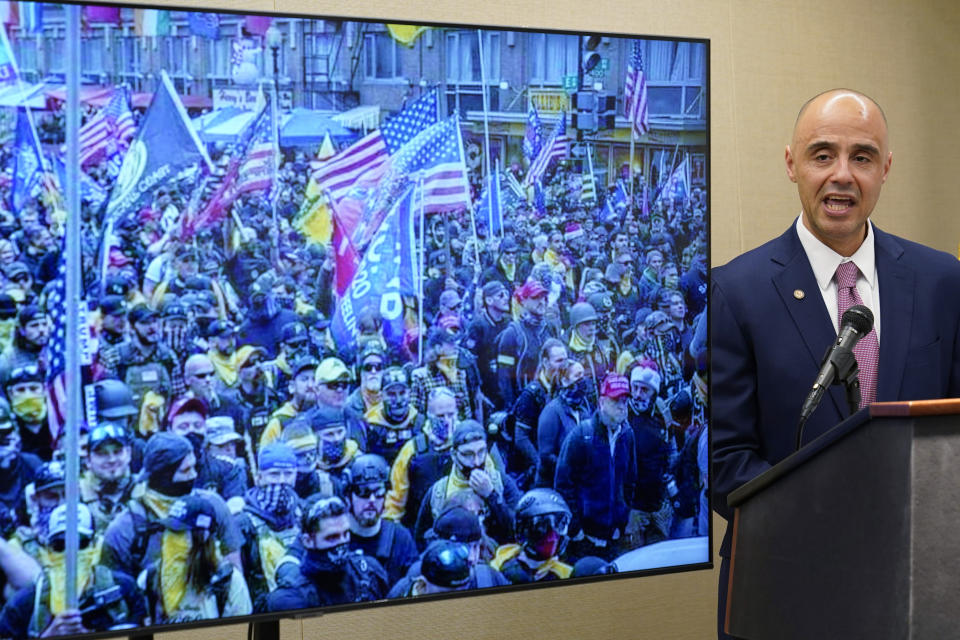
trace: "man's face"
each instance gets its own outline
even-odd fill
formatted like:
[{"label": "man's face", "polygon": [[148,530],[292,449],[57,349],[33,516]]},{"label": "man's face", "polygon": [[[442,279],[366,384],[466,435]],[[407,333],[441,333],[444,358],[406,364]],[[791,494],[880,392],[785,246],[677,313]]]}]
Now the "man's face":
[{"label": "man's face", "polygon": [[383,375],[384,363],[382,359],[378,356],[371,355],[364,359],[360,367],[361,382],[365,388],[374,391],[379,391]]},{"label": "man's face", "polygon": [[23,331],[24,338],[31,343],[40,346],[46,344],[50,333],[50,324],[46,315],[41,315],[31,320],[24,326]]},{"label": "man's face", "polygon": [[445,395],[436,396],[429,404],[428,409],[429,416],[434,420],[445,422],[452,428],[457,418],[457,410],[455,398]]},{"label": "man's face", "polygon": [[241,382],[252,383],[260,375],[262,358],[260,355],[255,353],[250,356],[238,370],[238,376]]},{"label": "man's face", "polygon": [[866,222],[875,207],[892,162],[892,154],[888,149],[887,127],[879,110],[871,101],[858,95],[840,91],[828,93],[813,100],[798,118],[791,145],[786,146],[785,157],[788,177],[797,184],[802,209],[802,222],[819,240],[841,255],[850,256],[858,249],[866,235]]},{"label": "man's face", "polygon": [[658,251],[652,251],[647,254],[647,264],[654,272],[659,272],[661,266],[663,262],[663,255]]},{"label": "man's face", "polygon": [[90,470],[98,479],[105,481],[116,481],[126,476],[130,472],[131,447],[114,441],[106,441],[89,452],[87,463]]},{"label": "man's face", "polygon": [[210,443],[207,446],[208,455],[230,460],[235,460],[238,458],[237,447],[237,441],[234,440],[219,444]]},{"label": "man's face", "polygon": [[348,515],[344,515],[327,518],[320,521],[319,532],[302,534],[304,545],[307,549],[318,550],[327,550],[350,542],[350,532]]},{"label": "man's face", "polygon": [[195,480],[198,474],[196,468],[196,458],[193,452],[190,452],[182,461],[177,470],[172,477],[172,482],[185,482]]},{"label": "man's face", "polygon": [[510,310],[510,300],[509,293],[504,289],[500,289],[494,296],[488,298],[490,307],[495,310],[504,313]]},{"label": "man's face", "polygon": [[603,395],[600,399],[600,409],[606,417],[609,424],[617,425],[625,421],[627,416],[628,404],[628,396],[622,396],[618,398],[610,398]]},{"label": "man's face", "polygon": [[160,338],[160,317],[148,317],[142,321],[134,322],[133,326],[140,339],[146,344],[156,344]]},{"label": "man's face", "polygon": [[663,282],[663,284],[666,288],[673,289],[677,288],[679,282],[679,278],[676,266],[672,264],[669,266],[665,267],[661,275]]},{"label": "man's face", "polygon": [[561,251],[563,249],[564,245],[563,235],[559,233],[555,233],[551,235],[549,240],[550,248],[557,252]]},{"label": "man's face", "polygon": [[126,317],[121,313],[119,314],[107,314],[102,317],[102,327],[109,332],[116,334],[122,334],[126,328]]},{"label": "man's face", "polygon": [[638,380],[631,382],[631,396],[640,408],[641,411],[646,411],[655,393],[654,389],[650,386]]},{"label": "man's face", "polygon": [[[566,360],[567,358],[567,352],[565,347],[556,347],[549,350],[547,359],[545,363],[545,369],[547,374],[550,379],[554,378]],[[585,324],[593,324],[595,331],[595,323],[582,323],[577,327],[581,327]]]},{"label": "man's face", "polygon": [[[258,486],[267,486],[280,484],[284,484],[292,487],[296,485],[297,469],[288,469],[275,467],[265,471],[258,472],[257,482]],[[310,469],[314,468],[311,465]]]},{"label": "man's face", "polygon": [[314,370],[309,367],[296,374],[291,383],[293,395],[299,400],[301,404],[305,401],[311,402],[316,400],[317,394],[317,386],[314,377]]},{"label": "man's face", "polygon": [[466,475],[472,470],[477,469],[483,469],[487,455],[487,448],[485,440],[477,440],[460,445],[453,451],[457,462]]},{"label": "man's face", "polygon": [[547,295],[546,294],[524,299],[523,303],[522,303],[525,310],[532,315],[539,318],[545,315],[547,307]]},{"label": "man's face", "polygon": [[216,379],[215,370],[212,363],[207,359],[198,362],[185,377],[186,383],[194,395],[200,398],[210,398],[214,395]]},{"label": "man's face", "polygon": [[185,436],[192,433],[203,435],[205,432],[205,419],[201,414],[190,411],[180,413],[172,418],[170,425],[170,431],[175,434]]},{"label": "man's face", "polygon": [[327,382],[321,382],[316,385],[316,392],[318,403],[327,405],[336,408],[344,408],[348,394],[348,384],[346,380],[342,379]]},{"label": "man's face", "polygon": [[409,388],[402,384],[393,384],[383,391],[383,396],[384,408],[387,415],[392,419],[396,421],[404,419],[407,415],[409,407]]},{"label": "man's face", "polygon": [[361,526],[368,527],[375,525],[379,519],[384,509],[386,493],[386,486],[382,483],[368,483],[350,490],[350,507],[353,517]]},{"label": "man's face", "polygon": [[583,339],[588,342],[592,341],[596,337],[597,329],[597,325],[596,321],[586,321],[577,325],[577,329]]},{"label": "man's face", "polygon": [[672,295],[669,311],[670,315],[674,320],[681,320],[685,318],[686,312],[686,306],[683,297],[680,295]]},{"label": "man's face", "polygon": [[198,271],[198,263],[196,259],[193,255],[185,255],[178,258],[175,265],[178,274],[181,279],[185,279],[196,275]]},{"label": "man's face", "polygon": [[628,247],[628,238],[627,234],[619,233],[615,237],[613,247],[617,255],[626,251]]}]

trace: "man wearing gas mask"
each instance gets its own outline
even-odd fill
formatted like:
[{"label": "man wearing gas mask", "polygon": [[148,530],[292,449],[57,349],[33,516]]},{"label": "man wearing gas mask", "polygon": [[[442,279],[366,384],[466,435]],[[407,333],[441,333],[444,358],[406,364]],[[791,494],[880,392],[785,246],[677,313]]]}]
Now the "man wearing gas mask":
[{"label": "man wearing gas mask", "polygon": [[241,551],[245,577],[249,587],[254,612],[265,612],[267,595],[277,587],[275,572],[280,560],[299,535],[301,514],[300,501],[294,488],[297,476],[297,458],[293,448],[283,442],[275,442],[267,446],[259,453],[256,486],[246,492],[244,511],[237,516],[237,525],[243,539],[247,541]]},{"label": "man wearing gas mask", "polygon": [[289,556],[283,560],[277,570],[278,588],[267,597],[268,611],[284,611],[374,600],[383,597],[387,590],[387,579],[385,571],[375,559],[358,551],[350,551],[350,524],[346,505],[339,497],[317,499],[305,507],[300,536],[300,542],[305,550],[303,558],[298,560]]},{"label": "man wearing gas mask", "polygon": [[282,339],[282,329],[289,323],[299,321],[296,313],[291,309],[280,307],[276,301],[270,278],[262,275],[251,287],[247,317],[240,329],[240,342],[254,344],[264,347],[271,359],[277,357],[279,345]]},{"label": "man wearing gas mask", "polygon": [[491,566],[500,571],[513,585],[544,581],[549,581],[570,577],[573,567],[561,561],[568,542],[567,534],[571,519],[571,511],[561,496],[551,489],[537,488],[525,493],[517,505],[516,516],[517,543],[505,544],[499,548]]}]

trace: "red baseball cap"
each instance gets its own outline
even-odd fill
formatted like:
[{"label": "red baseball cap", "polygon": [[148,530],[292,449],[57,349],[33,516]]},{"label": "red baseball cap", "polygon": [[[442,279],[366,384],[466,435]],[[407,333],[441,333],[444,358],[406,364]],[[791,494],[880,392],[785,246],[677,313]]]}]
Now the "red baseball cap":
[{"label": "red baseball cap", "polygon": [[530,279],[516,291],[516,296],[520,301],[548,294],[547,289],[538,281],[534,279]]},{"label": "red baseball cap", "polygon": [[625,376],[618,374],[608,374],[602,381],[600,393],[603,396],[614,399],[630,395],[630,385],[628,380]]}]

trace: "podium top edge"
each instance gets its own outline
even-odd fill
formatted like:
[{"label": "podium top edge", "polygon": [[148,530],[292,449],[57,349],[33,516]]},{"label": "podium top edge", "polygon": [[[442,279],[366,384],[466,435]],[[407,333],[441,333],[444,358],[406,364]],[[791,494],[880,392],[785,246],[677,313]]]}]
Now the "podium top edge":
[{"label": "podium top edge", "polygon": [[869,406],[870,417],[907,416],[918,416],[960,414],[960,398],[945,399],[874,403]]}]

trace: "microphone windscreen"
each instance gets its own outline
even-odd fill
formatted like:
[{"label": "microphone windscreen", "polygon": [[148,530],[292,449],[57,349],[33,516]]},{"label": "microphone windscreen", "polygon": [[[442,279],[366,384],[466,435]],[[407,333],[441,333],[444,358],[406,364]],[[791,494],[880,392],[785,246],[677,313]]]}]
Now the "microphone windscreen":
[{"label": "microphone windscreen", "polygon": [[841,322],[841,327],[850,324],[861,336],[869,333],[873,326],[874,321],[874,317],[870,309],[862,305],[853,305],[842,315]]}]

